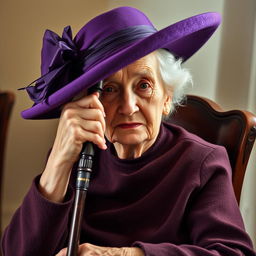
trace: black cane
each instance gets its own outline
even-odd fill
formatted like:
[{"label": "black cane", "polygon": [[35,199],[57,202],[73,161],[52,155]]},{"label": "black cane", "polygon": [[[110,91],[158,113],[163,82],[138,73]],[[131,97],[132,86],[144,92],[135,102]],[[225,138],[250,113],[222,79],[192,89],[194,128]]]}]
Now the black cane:
[{"label": "black cane", "polygon": [[[86,142],[83,146],[78,164],[77,172],[76,187],[75,200],[73,208],[73,212],[70,231],[68,245],[67,256],[77,256],[78,247],[80,242],[81,223],[82,221],[83,215],[86,196],[89,185],[93,162],[94,150],[94,145],[90,142]],[[92,93],[96,91],[101,92],[102,90],[102,81],[101,81],[95,85],[88,90],[88,94]]]}]

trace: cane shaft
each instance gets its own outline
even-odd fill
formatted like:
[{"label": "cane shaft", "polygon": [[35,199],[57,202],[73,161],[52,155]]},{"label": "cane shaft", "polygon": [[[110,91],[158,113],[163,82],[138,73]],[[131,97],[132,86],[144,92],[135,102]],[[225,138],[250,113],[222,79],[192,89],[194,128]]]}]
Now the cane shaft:
[{"label": "cane shaft", "polygon": [[[77,256],[78,248],[80,241],[81,223],[82,223],[85,201],[87,192],[89,185],[91,172],[92,172],[93,159],[94,153],[94,148],[93,143],[89,142],[85,142],[83,146],[80,156],[77,172],[76,187],[76,192],[72,218],[68,244],[67,256]],[[95,85],[88,90],[88,94],[98,91],[100,93],[102,90],[103,81],[101,81]]]},{"label": "cane shaft", "polygon": [[81,190],[76,190],[76,193],[74,206],[72,219],[70,233],[68,248],[67,256],[77,256],[78,249],[80,237],[81,227],[81,223],[83,216],[85,201],[87,191]]},{"label": "cane shaft", "polygon": [[69,236],[67,256],[77,256],[78,248],[80,241],[81,224],[82,222],[84,209],[85,201],[86,196],[89,185],[90,177],[92,170],[92,160],[94,153],[93,143],[88,142],[84,144],[84,145],[79,162],[76,183],[76,191],[75,200],[73,208],[73,212],[70,231]]}]

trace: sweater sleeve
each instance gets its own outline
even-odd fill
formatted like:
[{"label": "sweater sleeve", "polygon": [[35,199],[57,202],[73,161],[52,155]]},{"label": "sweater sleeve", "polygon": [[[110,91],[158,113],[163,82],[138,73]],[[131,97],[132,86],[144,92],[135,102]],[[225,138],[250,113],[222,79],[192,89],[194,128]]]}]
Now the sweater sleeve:
[{"label": "sweater sleeve", "polygon": [[253,249],[252,243],[244,229],[243,221],[239,209],[234,193],[232,183],[231,170],[225,149],[218,148],[209,153],[201,165],[200,178],[201,184],[197,194],[188,207],[184,216],[186,231],[190,239],[189,244],[183,244],[163,243],[157,244],[145,243],[142,241],[136,241],[133,245],[141,248],[144,252],[146,256],[224,256],[255,256]]},{"label": "sweater sleeve", "polygon": [[63,248],[67,239],[70,210],[72,206],[73,198],[73,189],[69,186],[64,203],[55,203],[48,200],[41,195],[38,189],[38,185],[40,177],[38,175],[34,180],[30,189],[24,199],[22,204],[15,213],[9,225],[4,232],[2,239],[2,251],[4,256],[26,256],[33,255],[42,256],[55,255],[59,250]]}]

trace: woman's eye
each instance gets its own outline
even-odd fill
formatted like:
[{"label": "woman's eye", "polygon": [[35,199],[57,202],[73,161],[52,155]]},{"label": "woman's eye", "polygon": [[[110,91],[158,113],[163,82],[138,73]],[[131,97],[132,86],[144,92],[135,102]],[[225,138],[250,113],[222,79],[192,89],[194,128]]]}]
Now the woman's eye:
[{"label": "woman's eye", "polygon": [[143,90],[147,89],[151,86],[147,83],[145,82],[141,83],[140,82],[139,88]]},{"label": "woman's eye", "polygon": [[103,88],[103,92],[108,93],[110,93],[114,92],[114,88],[111,86],[107,86]]},{"label": "woman's eye", "polygon": [[152,85],[151,87],[150,83],[146,82],[142,82],[138,84],[137,91],[138,94],[144,97],[148,97],[152,96],[153,90]]},{"label": "woman's eye", "polygon": [[105,84],[107,85],[103,86],[103,90],[101,96],[101,101],[106,102],[110,102],[116,98],[117,98],[119,91],[117,86],[110,84]]}]

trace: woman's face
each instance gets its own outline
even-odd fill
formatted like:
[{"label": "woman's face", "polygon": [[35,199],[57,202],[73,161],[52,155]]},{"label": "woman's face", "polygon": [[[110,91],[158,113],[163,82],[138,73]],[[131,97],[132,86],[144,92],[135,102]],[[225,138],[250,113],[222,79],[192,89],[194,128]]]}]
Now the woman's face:
[{"label": "woman's face", "polygon": [[171,96],[166,94],[163,85],[159,70],[156,54],[154,52],[127,66],[104,80],[103,91],[101,97],[101,101],[104,107],[106,115],[106,130],[105,134],[108,140],[116,145],[118,144],[122,146],[133,146],[136,150],[136,147],[144,149],[142,153],[153,144],[158,134],[163,113],[170,104]]}]

